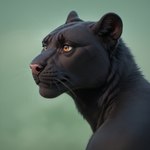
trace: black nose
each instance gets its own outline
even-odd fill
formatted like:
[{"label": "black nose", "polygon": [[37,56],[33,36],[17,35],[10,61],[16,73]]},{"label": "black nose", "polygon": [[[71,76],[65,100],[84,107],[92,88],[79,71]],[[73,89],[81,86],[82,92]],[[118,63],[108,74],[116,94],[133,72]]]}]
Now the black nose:
[{"label": "black nose", "polygon": [[43,69],[43,67],[41,65],[37,64],[31,64],[30,67],[32,71],[32,73],[38,75]]}]

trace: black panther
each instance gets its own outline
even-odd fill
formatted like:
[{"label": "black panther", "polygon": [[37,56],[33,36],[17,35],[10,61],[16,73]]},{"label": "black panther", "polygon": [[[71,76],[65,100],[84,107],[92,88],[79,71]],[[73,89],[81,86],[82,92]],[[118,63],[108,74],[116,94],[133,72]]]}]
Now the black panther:
[{"label": "black panther", "polygon": [[84,21],[80,19],[75,11],[69,12],[69,14],[65,23],[48,34],[42,41],[43,49],[39,55],[34,59],[30,65],[31,70],[36,83],[39,87],[39,91],[42,96],[46,98],[53,98],[58,96],[63,93],[68,93],[73,99],[79,111],[90,125],[93,132],[93,134],[87,146],[86,150],[150,150],[150,85],[143,75],[135,62],[133,57],[128,47],[124,43],[121,37],[123,29],[123,24],[121,19],[116,13],[107,13],[97,22]]}]

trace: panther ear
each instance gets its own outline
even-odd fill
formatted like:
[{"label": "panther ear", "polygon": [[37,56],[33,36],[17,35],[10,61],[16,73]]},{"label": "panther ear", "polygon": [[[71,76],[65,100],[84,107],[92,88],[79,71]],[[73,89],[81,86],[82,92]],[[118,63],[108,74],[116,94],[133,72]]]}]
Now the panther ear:
[{"label": "panther ear", "polygon": [[95,34],[99,34],[98,35],[103,37],[101,38],[108,38],[114,40],[118,40],[120,37],[122,33],[123,28],[123,24],[121,19],[117,14],[113,13],[109,13],[105,15],[92,27],[92,28]]},{"label": "panther ear", "polygon": [[65,21],[66,24],[71,22],[82,21],[78,16],[78,15],[75,11],[71,11],[68,15],[66,22]]}]

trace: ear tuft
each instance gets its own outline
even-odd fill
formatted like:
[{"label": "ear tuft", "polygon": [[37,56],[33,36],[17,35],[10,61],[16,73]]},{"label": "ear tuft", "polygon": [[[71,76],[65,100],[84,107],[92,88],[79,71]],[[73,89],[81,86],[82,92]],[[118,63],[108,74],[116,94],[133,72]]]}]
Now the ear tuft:
[{"label": "ear tuft", "polygon": [[95,33],[104,37],[108,37],[114,39],[112,40],[116,40],[119,39],[122,33],[123,25],[121,18],[116,14],[114,13],[109,13],[105,15],[93,26],[92,30],[93,28],[94,33]]},{"label": "ear tuft", "polygon": [[66,22],[65,21],[66,24],[71,22],[82,21],[78,16],[79,15],[75,12],[77,11],[71,11],[68,15]]}]

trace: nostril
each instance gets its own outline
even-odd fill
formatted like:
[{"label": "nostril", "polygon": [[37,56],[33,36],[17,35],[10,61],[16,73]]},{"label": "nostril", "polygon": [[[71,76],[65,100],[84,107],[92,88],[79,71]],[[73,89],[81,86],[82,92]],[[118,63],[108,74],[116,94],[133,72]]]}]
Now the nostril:
[{"label": "nostril", "polygon": [[43,67],[41,65],[37,64],[31,64],[30,67],[32,71],[34,74],[38,74],[42,71]]},{"label": "nostril", "polygon": [[42,69],[42,67],[41,66],[38,66],[34,69],[37,69],[35,70],[40,72]]}]

